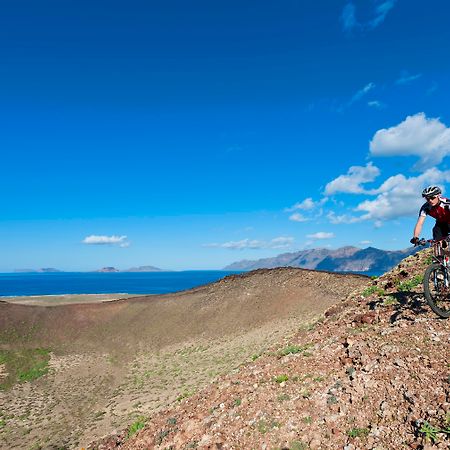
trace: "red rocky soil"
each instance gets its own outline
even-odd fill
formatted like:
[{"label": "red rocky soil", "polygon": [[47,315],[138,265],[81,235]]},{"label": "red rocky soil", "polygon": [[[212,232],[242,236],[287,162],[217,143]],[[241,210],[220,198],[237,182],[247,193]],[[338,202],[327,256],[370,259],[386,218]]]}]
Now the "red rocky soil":
[{"label": "red rocky soil", "polygon": [[128,439],[125,430],[94,444],[88,448],[111,449],[293,449],[415,449],[450,449],[450,320],[439,319],[426,305],[422,295],[422,285],[405,290],[405,282],[424,272],[429,251],[423,251],[402,261],[395,269],[370,283],[378,292],[359,291],[328,310],[323,320],[278,344],[253,362],[242,365],[233,373],[218,379],[202,391],[149,418],[144,429]]}]

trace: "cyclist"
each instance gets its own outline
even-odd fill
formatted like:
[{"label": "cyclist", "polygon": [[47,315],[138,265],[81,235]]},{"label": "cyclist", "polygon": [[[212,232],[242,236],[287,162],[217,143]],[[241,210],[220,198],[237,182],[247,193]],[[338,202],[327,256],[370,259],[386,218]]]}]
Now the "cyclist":
[{"label": "cyclist", "polygon": [[413,237],[410,241],[413,245],[418,245],[419,241],[419,237],[426,217],[428,215],[436,219],[436,223],[433,229],[433,240],[439,240],[445,238],[450,234],[450,200],[441,196],[442,192],[439,186],[429,186],[422,191],[422,197],[426,199],[426,203],[423,204],[419,212],[419,216],[416,224],[414,228]]}]

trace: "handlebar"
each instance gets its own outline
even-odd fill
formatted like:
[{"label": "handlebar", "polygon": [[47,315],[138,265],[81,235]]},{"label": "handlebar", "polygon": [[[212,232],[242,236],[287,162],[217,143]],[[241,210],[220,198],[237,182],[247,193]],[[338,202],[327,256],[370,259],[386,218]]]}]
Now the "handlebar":
[{"label": "handlebar", "polygon": [[[439,243],[450,245],[450,236],[435,240],[434,239],[430,239],[420,238],[414,245],[414,247],[419,246],[423,246],[427,245],[427,243],[431,245]],[[443,245],[443,247],[446,247],[446,245]]]}]

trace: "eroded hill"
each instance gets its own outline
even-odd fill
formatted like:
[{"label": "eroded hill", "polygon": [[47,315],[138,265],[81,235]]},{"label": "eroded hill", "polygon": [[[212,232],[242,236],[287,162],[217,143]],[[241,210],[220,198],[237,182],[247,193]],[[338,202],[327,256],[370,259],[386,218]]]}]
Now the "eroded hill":
[{"label": "eroded hill", "polygon": [[[48,307],[30,306],[0,302],[0,383],[5,388],[0,395],[0,444],[6,448],[77,448],[117,429],[122,429],[167,407],[177,399],[188,398],[221,374],[225,374],[265,352],[270,346],[315,321],[326,309],[348,297],[350,293],[367,284],[367,277],[286,268],[258,271],[244,275],[228,277],[215,283],[180,293],[157,296],[149,296],[95,304],[79,304]],[[44,363],[47,356],[50,360],[41,377],[28,381],[15,372],[14,364],[35,348],[44,349],[41,356]]]},{"label": "eroded hill", "polygon": [[304,329],[274,345],[255,361],[240,366],[231,374],[221,377],[202,391],[149,418],[145,428],[129,439],[125,432],[112,436],[90,448],[153,449],[185,449],[189,448],[230,449],[351,449],[450,448],[450,359],[449,320],[438,319],[423,302],[420,276],[427,263],[427,252],[422,252],[404,260],[398,267],[376,280],[372,284],[328,309],[323,320],[310,329]]}]

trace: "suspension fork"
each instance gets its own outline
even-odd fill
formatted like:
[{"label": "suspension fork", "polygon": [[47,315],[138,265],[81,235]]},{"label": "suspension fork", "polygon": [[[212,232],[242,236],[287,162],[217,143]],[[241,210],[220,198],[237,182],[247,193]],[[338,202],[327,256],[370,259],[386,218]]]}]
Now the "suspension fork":
[{"label": "suspension fork", "polygon": [[[441,262],[439,263],[443,266],[444,282],[445,288],[448,289],[449,287],[449,270],[448,272],[449,264],[449,257],[448,255],[444,255]],[[434,277],[435,279],[435,284],[437,281],[437,276],[435,271]]]}]

